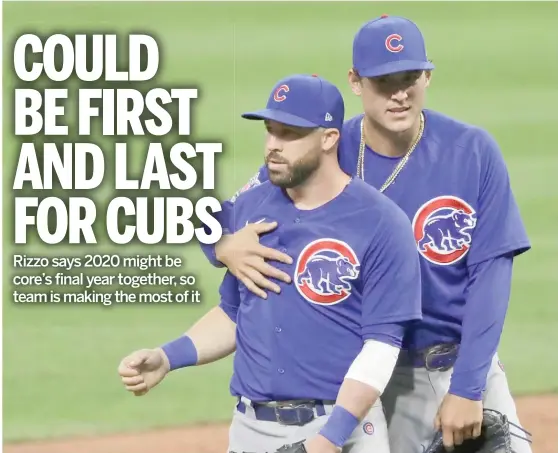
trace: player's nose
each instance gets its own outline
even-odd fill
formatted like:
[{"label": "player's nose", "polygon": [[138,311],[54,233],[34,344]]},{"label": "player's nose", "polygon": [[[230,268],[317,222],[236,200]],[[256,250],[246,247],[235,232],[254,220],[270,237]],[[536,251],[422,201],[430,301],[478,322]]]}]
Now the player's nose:
[{"label": "player's nose", "polygon": [[399,102],[403,102],[403,101],[407,100],[408,96],[407,90],[399,89],[392,94],[392,99],[393,99]]},{"label": "player's nose", "polygon": [[267,151],[271,153],[272,152],[280,152],[282,149],[282,141],[277,137],[272,134],[269,134],[268,137],[266,145],[267,147]]}]

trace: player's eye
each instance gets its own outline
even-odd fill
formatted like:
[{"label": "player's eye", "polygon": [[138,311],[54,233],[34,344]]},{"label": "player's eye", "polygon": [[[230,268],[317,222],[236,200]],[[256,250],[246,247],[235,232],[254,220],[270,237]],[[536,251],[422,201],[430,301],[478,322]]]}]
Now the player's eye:
[{"label": "player's eye", "polygon": [[414,84],[420,77],[422,72],[420,71],[413,71],[408,73],[407,73],[405,78],[405,82],[408,83]]},{"label": "player's eye", "polygon": [[284,139],[286,140],[290,140],[292,141],[297,140],[302,137],[302,135],[299,131],[289,130],[290,131],[285,131],[284,135]]}]

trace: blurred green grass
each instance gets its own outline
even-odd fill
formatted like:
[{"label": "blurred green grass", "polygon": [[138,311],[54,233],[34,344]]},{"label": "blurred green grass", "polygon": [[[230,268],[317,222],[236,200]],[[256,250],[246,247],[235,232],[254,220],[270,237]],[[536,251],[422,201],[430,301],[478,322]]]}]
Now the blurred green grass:
[{"label": "blurred green grass", "polygon": [[[10,2],[4,4],[4,138],[3,142],[4,210],[4,267],[10,268],[12,253],[63,255],[78,252],[75,247],[57,247],[33,244],[24,249],[11,245],[11,185],[20,143],[11,136],[10,110],[15,82],[11,67],[13,37],[25,32],[39,33],[96,31],[153,33],[158,38],[163,54],[158,83],[163,86],[190,85],[200,88],[200,97],[194,104],[195,140],[218,140],[224,142],[224,153],[217,163],[219,196],[227,197],[243,184],[262,163],[261,133],[253,123],[240,121],[240,112],[262,105],[276,79],[291,73],[317,73],[337,84],[345,95],[348,116],[359,113],[359,101],[349,90],[345,76],[351,63],[351,41],[358,27],[369,18],[385,13],[410,17],[422,28],[427,38],[429,55],[437,66],[429,92],[427,106],[487,128],[500,142],[508,165],[514,189],[534,247],[515,264],[513,295],[500,350],[514,394],[557,390],[558,363],[552,359],[558,338],[558,303],[554,284],[558,273],[558,244],[555,227],[558,223],[558,193],[555,176],[558,165],[555,141],[558,95],[558,31],[555,26],[555,4],[534,2],[394,3],[362,2],[267,2],[263,3],[145,2]],[[79,254],[95,251],[127,253],[179,253],[186,261],[183,272],[196,274],[203,297],[201,306],[27,306],[11,304],[8,273],[4,272],[4,437],[6,441],[131,430],[201,421],[228,420],[233,407],[228,391],[230,359],[201,368],[176,372],[146,398],[133,398],[122,389],[115,369],[122,356],[139,347],[152,347],[177,336],[217,301],[217,288],[223,271],[210,266],[194,243],[182,248],[134,245],[117,249],[106,245],[79,248]],[[135,165],[142,164],[139,152]]]}]

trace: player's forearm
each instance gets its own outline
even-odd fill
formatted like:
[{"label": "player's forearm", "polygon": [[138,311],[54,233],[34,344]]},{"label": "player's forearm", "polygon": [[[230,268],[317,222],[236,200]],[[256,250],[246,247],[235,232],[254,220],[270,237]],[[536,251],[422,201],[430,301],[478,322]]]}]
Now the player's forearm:
[{"label": "player's forearm", "polygon": [[379,325],[377,331],[383,335],[375,335],[376,338],[381,337],[386,340],[370,339],[365,342],[363,348],[350,367],[341,386],[336,403],[344,408],[360,420],[366,415],[385,388],[390,379],[396,364],[400,349],[398,345],[400,338],[394,338],[393,334],[404,333],[403,327],[398,324]]},{"label": "player's forearm", "polygon": [[466,302],[461,343],[459,355],[453,370],[449,392],[456,395],[473,400],[480,400],[486,384],[486,380],[494,355],[497,351],[505,319],[510,295],[513,258],[509,257],[501,257],[486,261],[474,266],[470,270],[470,282],[466,292]]},{"label": "player's forearm", "polygon": [[216,307],[211,310],[187,331],[187,335],[192,339],[197,351],[198,359],[196,364],[199,365],[210,363],[225,357],[233,353],[236,347],[236,325],[220,307]]},{"label": "player's forearm", "polygon": [[201,365],[213,362],[225,357],[233,353],[236,347],[236,325],[220,307],[215,307],[205,315],[187,331],[185,335],[161,347],[169,359],[171,370],[188,366]]},{"label": "player's forearm", "polygon": [[370,410],[378,398],[381,393],[375,388],[362,382],[349,378],[345,378],[339,392],[334,409],[326,423],[318,434],[324,437],[332,444],[339,448],[343,447],[358,425]]},{"label": "player's forearm", "polygon": [[338,394],[335,407],[327,422],[319,434],[327,439],[333,444],[341,448],[361,421],[371,409],[386,386],[393,372],[399,352],[399,348],[389,344],[372,340],[366,342],[361,352],[354,361],[346,375]]},{"label": "player's forearm", "polygon": [[346,378],[343,383],[340,389],[336,403],[336,405],[340,406],[349,412],[360,421],[364,418],[378,399],[380,392],[375,388],[369,385],[350,378]]}]

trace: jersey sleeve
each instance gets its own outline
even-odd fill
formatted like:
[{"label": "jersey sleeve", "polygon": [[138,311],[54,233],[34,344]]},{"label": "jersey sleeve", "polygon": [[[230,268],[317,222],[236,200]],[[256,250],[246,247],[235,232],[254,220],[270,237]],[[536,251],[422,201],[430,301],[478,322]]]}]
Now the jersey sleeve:
[{"label": "jersey sleeve", "polygon": [[240,304],[240,295],[238,281],[235,276],[228,271],[225,274],[219,289],[220,299],[219,307],[223,310],[232,321],[236,323],[237,315]]},{"label": "jersey sleeve", "polygon": [[[222,210],[214,215],[221,226],[223,235],[234,233],[234,204],[228,200],[221,204]],[[202,251],[211,264],[215,267],[222,268],[223,264],[217,260],[215,252],[215,244],[206,244],[199,242]],[[207,227],[203,226],[206,230]]]},{"label": "jersey sleeve", "polygon": [[363,259],[362,328],[363,339],[376,339],[378,335],[385,334],[383,325],[420,320],[422,317],[420,269],[420,263],[411,224],[406,215],[398,209],[385,214],[378,224],[376,231]]},{"label": "jersey sleeve", "polygon": [[269,179],[267,168],[265,165],[262,165],[257,172],[257,173],[252,176],[244,186],[240,189],[228,200],[232,203],[234,203],[240,194],[256,186],[261,184]]},{"label": "jersey sleeve", "polygon": [[463,328],[458,357],[453,369],[449,393],[473,400],[481,400],[487,377],[494,355],[497,351],[503,329],[510,296],[513,264],[512,251],[508,254],[482,262],[469,268],[470,278],[465,292],[466,298],[466,307],[463,322]]},{"label": "jersey sleeve", "polygon": [[382,324],[375,324],[373,332],[367,336],[367,339],[378,341],[395,347],[401,350],[407,325],[405,321],[397,322]]},{"label": "jersey sleeve", "polygon": [[512,252],[515,256],[525,252],[531,247],[515,198],[513,194],[507,169],[503,156],[496,142],[488,133],[484,132],[481,146],[480,165],[480,183],[476,217],[476,225],[472,235],[471,247],[468,257],[468,266],[474,265],[486,260]]},{"label": "jersey sleeve", "polygon": [[[268,176],[267,167],[263,165],[256,174],[251,177],[248,182],[229,199],[222,203],[221,202],[222,209],[216,216],[216,218],[222,227],[223,235],[229,234],[233,234],[235,229],[234,222],[234,214],[235,202],[240,195],[250,189],[261,184],[269,179]],[[223,264],[218,261],[215,254],[215,244],[200,244],[202,251],[211,264],[216,267],[223,267]]]}]

